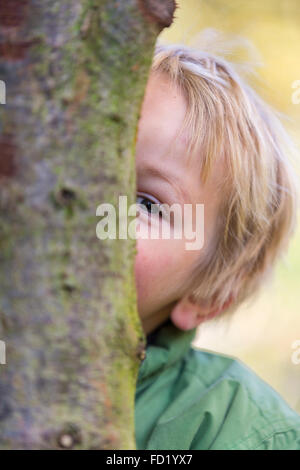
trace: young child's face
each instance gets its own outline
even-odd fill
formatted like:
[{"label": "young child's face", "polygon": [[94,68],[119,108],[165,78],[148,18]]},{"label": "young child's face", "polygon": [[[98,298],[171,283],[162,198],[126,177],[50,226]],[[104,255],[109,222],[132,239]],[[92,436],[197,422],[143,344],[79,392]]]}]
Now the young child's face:
[{"label": "young child's face", "polygon": [[[186,250],[186,239],[143,239],[137,235],[137,254],[135,264],[135,270],[139,312],[145,332],[149,333],[170,316],[176,305],[188,307],[181,302],[184,297],[181,285],[191,277],[193,264],[207,253],[209,242],[215,231],[218,207],[218,200],[215,182],[221,170],[214,169],[212,176],[204,187],[201,182],[199,168],[194,160],[188,165],[186,152],[187,144],[187,135],[183,134],[171,153],[167,151],[181,127],[187,107],[186,101],[181,91],[162,74],[150,76],[146,90],[139,125],[136,153],[137,185],[138,202],[145,204],[149,198],[151,203],[181,204],[193,204],[200,203],[204,204],[205,221],[204,226],[204,247],[200,250]],[[139,217],[140,233],[147,229],[157,215],[151,215],[141,209]],[[189,315],[184,315],[177,326],[183,329],[195,327]],[[201,158],[201,148],[198,156]]]}]

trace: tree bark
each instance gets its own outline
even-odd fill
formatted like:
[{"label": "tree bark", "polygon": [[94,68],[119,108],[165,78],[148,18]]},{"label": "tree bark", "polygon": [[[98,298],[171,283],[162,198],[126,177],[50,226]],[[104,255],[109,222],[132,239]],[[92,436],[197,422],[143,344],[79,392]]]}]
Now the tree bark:
[{"label": "tree bark", "polygon": [[173,0],[0,0],[0,79],[6,83],[6,105],[0,105],[0,338],[6,344],[6,365],[0,365],[0,449],[84,448],[89,449],[135,449],[134,428],[134,395],[138,368],[143,355],[144,338],[137,313],[133,263],[135,252],[135,240],[97,240],[96,235],[96,207],[104,201],[117,207],[119,195],[128,195],[128,204],[135,203],[135,174],[134,151],[137,123],[156,38],[162,28],[171,24],[175,7]]}]

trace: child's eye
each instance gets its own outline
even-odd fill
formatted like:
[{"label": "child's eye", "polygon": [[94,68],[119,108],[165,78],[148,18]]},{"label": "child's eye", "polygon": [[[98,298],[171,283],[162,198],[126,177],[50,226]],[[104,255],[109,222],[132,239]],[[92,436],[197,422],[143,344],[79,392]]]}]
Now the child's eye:
[{"label": "child's eye", "polygon": [[159,207],[161,203],[157,200],[151,200],[148,196],[144,195],[137,195],[137,203],[141,209],[150,214],[158,214],[161,218],[161,212],[159,209]]}]

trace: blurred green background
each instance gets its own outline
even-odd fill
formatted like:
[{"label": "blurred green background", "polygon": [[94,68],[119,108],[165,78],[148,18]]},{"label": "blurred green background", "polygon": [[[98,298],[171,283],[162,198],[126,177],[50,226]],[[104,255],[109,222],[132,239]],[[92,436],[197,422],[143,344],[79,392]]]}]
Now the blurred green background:
[{"label": "blurred green background", "polygon": [[[159,39],[164,42],[171,42],[193,45],[196,37],[206,28],[212,28],[222,32],[238,35],[251,41],[257,50],[263,65],[257,69],[258,78],[251,82],[265,99],[289,118],[284,121],[300,148],[300,104],[292,104],[293,83],[300,78],[300,0],[253,0],[248,2],[239,0],[179,0],[175,23],[161,34]],[[300,365],[292,362],[293,343],[300,338],[300,227],[296,234],[292,241],[286,259],[278,263],[272,283],[264,286],[258,296],[248,305],[243,306],[228,320],[206,323],[199,328],[195,345],[204,349],[216,351],[239,358],[279,392],[293,408],[300,412]],[[295,162],[295,169],[299,175],[299,163]],[[239,61],[241,52],[237,52],[235,59]]]}]

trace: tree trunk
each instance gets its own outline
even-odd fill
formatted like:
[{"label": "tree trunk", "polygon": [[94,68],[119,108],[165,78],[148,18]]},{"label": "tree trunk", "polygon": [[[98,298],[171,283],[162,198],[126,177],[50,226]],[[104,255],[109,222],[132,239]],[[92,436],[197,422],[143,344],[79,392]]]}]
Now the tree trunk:
[{"label": "tree trunk", "polygon": [[136,379],[144,345],[144,338],[137,314],[133,263],[135,251],[135,240],[98,240],[96,236],[96,207],[104,202],[118,206],[118,195],[128,195],[128,204],[135,202],[135,177],[134,148],[137,122],[156,38],[162,28],[172,23],[174,0],[0,0],[0,78],[6,84],[6,105],[0,105],[0,339],[6,346],[6,365],[0,365],[0,449],[84,448],[89,449],[135,449],[134,430],[134,396]]}]

